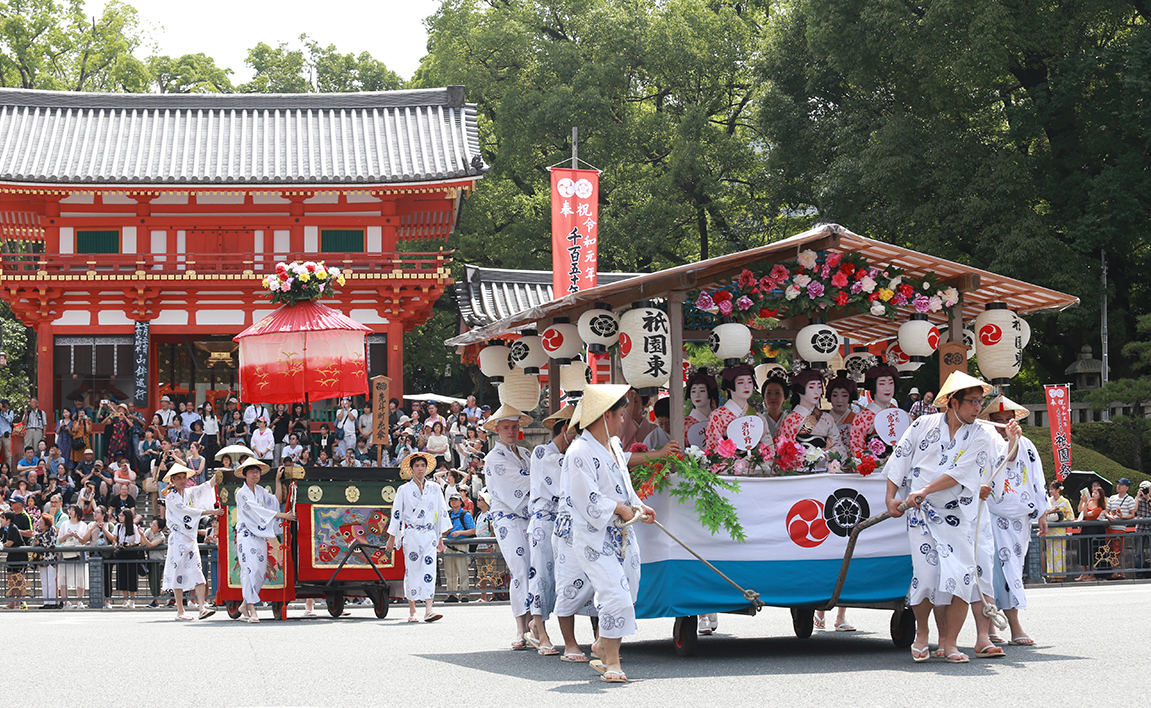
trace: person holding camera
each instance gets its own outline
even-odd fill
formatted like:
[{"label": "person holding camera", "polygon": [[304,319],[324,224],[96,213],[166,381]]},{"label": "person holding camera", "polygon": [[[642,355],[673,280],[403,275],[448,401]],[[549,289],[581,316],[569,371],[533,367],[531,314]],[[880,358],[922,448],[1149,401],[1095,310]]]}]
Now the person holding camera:
[{"label": "person holding camera", "polygon": [[358,417],[358,411],[352,407],[352,399],[348,397],[342,397],[339,408],[336,412],[336,435],[338,439],[337,450],[338,455],[342,457],[346,456],[348,451],[355,448],[356,434],[356,421]]},{"label": "person holding camera", "polygon": [[45,412],[38,409],[38,398],[29,398],[28,407],[20,420],[25,425],[24,440],[26,446],[31,446],[34,450],[38,449],[38,443],[43,440],[45,427],[47,423]]}]

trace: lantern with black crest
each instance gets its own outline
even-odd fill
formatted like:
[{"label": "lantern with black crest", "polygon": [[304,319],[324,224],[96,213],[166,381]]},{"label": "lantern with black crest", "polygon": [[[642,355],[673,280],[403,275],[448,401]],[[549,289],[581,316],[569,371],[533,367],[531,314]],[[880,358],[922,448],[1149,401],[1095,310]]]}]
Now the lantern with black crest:
[{"label": "lantern with black crest", "polygon": [[813,368],[818,369],[826,368],[828,362],[834,358],[839,348],[840,339],[836,330],[829,325],[821,318],[812,318],[809,324],[800,330],[796,337],[795,344],[796,353]]},{"label": "lantern with black crest", "polygon": [[510,350],[501,340],[493,340],[483,349],[479,353],[479,364],[481,372],[494,384],[502,383],[506,374],[514,367],[509,358]]},{"label": "lantern with black crest", "polygon": [[544,348],[535,328],[527,328],[522,331],[520,339],[513,341],[509,347],[509,357],[511,362],[529,375],[539,375],[541,367],[548,365],[548,355]]},{"label": "lantern with black crest", "polygon": [[739,323],[726,321],[714,328],[709,336],[708,346],[716,356],[723,361],[725,367],[735,366],[751,351],[752,335],[748,327]]},{"label": "lantern with black crest", "polygon": [[[670,332],[670,322],[667,314],[646,301],[637,303],[621,317],[619,339],[622,371],[627,383],[644,395],[654,395],[660,388],[668,385],[671,371]],[[680,360],[682,353],[677,351],[676,361]]]},{"label": "lantern with black crest", "polygon": [[867,370],[879,363],[877,357],[869,352],[866,346],[857,346],[852,353],[845,357],[843,365],[848,376],[857,383],[862,383],[866,374]]},{"label": "lantern with black crest", "polygon": [[604,303],[596,303],[593,308],[581,314],[578,320],[577,328],[580,338],[587,344],[589,353],[603,354],[610,347],[617,343],[620,330],[620,319],[612,310],[611,305]]},{"label": "lantern with black crest", "polygon": [[580,338],[578,326],[570,323],[569,319],[565,317],[557,317],[552,324],[545,329],[541,336],[541,343],[546,353],[561,366],[571,363],[579,354],[583,346],[583,342]]}]

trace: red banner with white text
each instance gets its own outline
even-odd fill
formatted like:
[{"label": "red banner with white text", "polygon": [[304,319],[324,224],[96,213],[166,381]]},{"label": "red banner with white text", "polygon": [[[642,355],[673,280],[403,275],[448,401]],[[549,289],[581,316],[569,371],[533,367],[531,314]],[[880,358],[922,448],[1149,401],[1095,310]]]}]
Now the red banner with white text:
[{"label": "red banner with white text", "polygon": [[598,171],[551,168],[551,201],[553,268],[553,297],[557,299],[572,293],[593,288],[597,285],[598,257]]},{"label": "red banner with white text", "polygon": [[1070,401],[1070,385],[1045,385],[1045,391],[1049,424],[1057,479],[1061,482],[1072,470],[1071,458]]}]

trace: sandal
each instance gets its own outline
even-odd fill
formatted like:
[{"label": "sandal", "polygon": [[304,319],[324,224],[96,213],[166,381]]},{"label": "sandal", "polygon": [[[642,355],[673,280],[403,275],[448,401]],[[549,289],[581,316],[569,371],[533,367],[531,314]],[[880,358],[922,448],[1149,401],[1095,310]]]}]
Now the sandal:
[{"label": "sandal", "polygon": [[255,616],[250,616],[252,617],[248,617],[246,621],[249,623],[258,623],[261,621]]},{"label": "sandal", "polygon": [[420,622],[420,620],[417,615],[413,614],[410,614],[407,620],[410,623],[416,623]]},{"label": "sandal", "polygon": [[553,645],[548,647],[540,646],[537,651],[540,655],[545,656],[552,656],[560,654],[560,649]]},{"label": "sandal", "polygon": [[605,674],[607,670],[606,665],[602,661],[597,659],[589,662],[589,665],[593,670],[602,675]]},{"label": "sandal", "polygon": [[936,649],[931,652],[931,656],[937,658],[944,658],[944,653],[942,649]]},{"label": "sandal", "polygon": [[1013,645],[1026,646],[1031,646],[1035,644],[1034,640],[1028,636],[1023,636],[1019,637],[1014,637],[1010,640],[1009,644]]},{"label": "sandal", "polygon": [[988,636],[991,642],[998,644],[1003,644],[1007,641],[994,633],[990,633]]},{"label": "sandal", "polygon": [[190,621],[194,619],[194,618],[188,615],[184,614],[180,614],[175,617],[176,620],[186,620]]},{"label": "sandal", "polygon": [[530,632],[526,632],[524,635],[524,640],[534,648],[538,650],[540,647],[540,641]]},{"label": "sandal", "polygon": [[198,619],[202,620],[212,616],[216,613],[216,609],[206,608],[199,613]]},{"label": "sandal", "polygon": [[434,614],[425,615],[424,622],[429,622],[427,623],[438,621],[436,620],[442,619],[443,615],[436,613],[432,613]]},{"label": "sandal", "polygon": [[969,663],[970,657],[961,652],[956,652],[946,656],[944,660],[948,663],[960,664],[965,663]]},{"label": "sandal", "polygon": [[605,671],[600,677],[601,682],[613,683],[627,683],[627,676],[621,671],[613,671]]},{"label": "sandal", "polygon": [[857,631],[854,626],[846,622],[834,626],[835,632],[852,632]]},{"label": "sandal", "polygon": [[825,619],[817,617],[813,621],[813,625],[814,629],[818,629],[822,630],[825,629]]},{"label": "sandal", "polygon": [[919,663],[927,661],[931,655],[929,649],[927,646],[920,648],[913,646],[911,648],[911,655],[914,662]]},{"label": "sandal", "polygon": [[311,610],[306,610],[304,614],[305,617],[317,617],[317,613]]},{"label": "sandal", "polygon": [[515,651],[527,649],[525,640],[519,639],[515,640],[511,643],[511,650]]},{"label": "sandal", "polygon": [[975,656],[978,658],[998,658],[1005,657],[1006,653],[1002,648],[992,644],[991,644],[981,649],[977,648]]},{"label": "sandal", "polygon": [[572,663],[584,663],[589,661],[587,656],[581,652],[577,653],[565,653],[560,657],[560,661]]}]

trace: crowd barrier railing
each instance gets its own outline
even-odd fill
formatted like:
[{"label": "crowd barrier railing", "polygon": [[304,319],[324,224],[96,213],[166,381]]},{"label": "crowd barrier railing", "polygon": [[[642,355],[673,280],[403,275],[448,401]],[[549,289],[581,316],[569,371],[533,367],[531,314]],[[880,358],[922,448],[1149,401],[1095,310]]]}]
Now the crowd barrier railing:
[{"label": "crowd barrier railing", "polygon": [[1038,536],[1038,524],[1032,524],[1030,542],[1025,563],[1025,579],[1031,582],[1062,582],[1078,580],[1135,579],[1151,578],[1151,518],[1123,519],[1122,524],[1110,521],[1084,521],[1048,522],[1048,534],[1044,537]]}]

